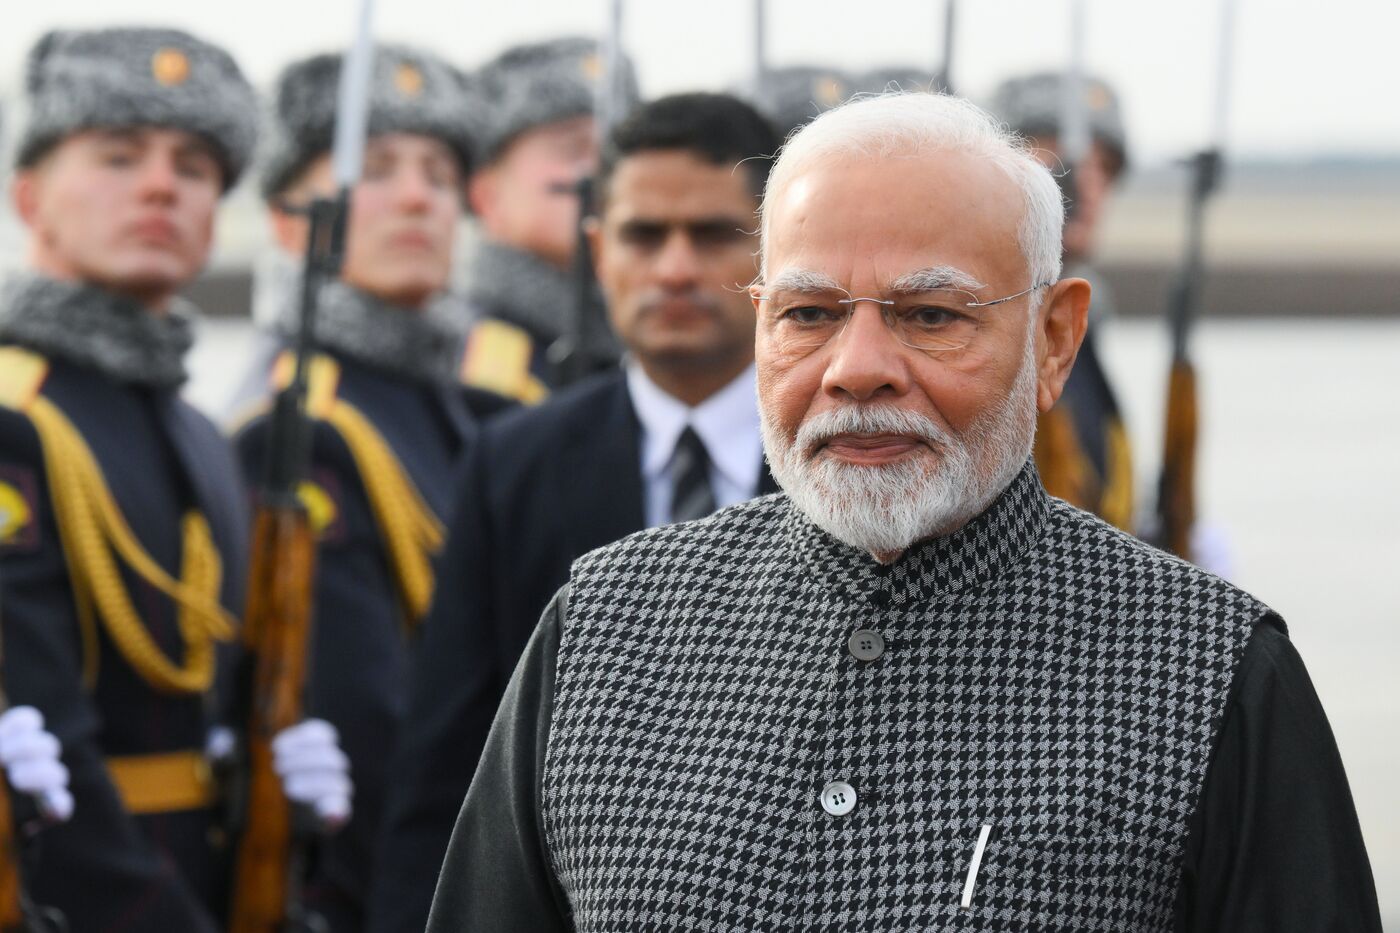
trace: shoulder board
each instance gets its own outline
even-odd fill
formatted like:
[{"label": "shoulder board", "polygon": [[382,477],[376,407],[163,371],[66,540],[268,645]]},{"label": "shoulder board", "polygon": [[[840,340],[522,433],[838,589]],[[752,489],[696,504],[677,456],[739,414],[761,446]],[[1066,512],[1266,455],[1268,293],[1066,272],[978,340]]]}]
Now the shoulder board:
[{"label": "shoulder board", "polygon": [[[337,397],[340,374],[339,364],[331,357],[324,354],[314,354],[308,362],[307,375],[307,394],[306,409],[309,416],[318,420],[324,420],[328,415]],[[277,357],[272,368],[270,382],[274,391],[280,391],[290,385],[295,374],[296,356],[293,351],[285,351]]]},{"label": "shoulder board", "polygon": [[529,370],[534,347],[530,334],[517,326],[495,319],[480,320],[473,328],[469,337],[460,375],[464,384],[481,388],[530,404],[542,401],[549,389]]},{"label": "shoulder board", "polygon": [[2,346],[0,350],[0,404],[19,411],[27,410],[39,394],[49,372],[49,363],[43,356],[18,346]]}]

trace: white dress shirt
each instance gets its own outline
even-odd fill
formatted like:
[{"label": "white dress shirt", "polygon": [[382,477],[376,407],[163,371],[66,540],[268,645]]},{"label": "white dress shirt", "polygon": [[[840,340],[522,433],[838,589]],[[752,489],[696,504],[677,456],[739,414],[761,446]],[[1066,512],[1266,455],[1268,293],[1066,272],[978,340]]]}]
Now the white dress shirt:
[{"label": "white dress shirt", "polygon": [[705,446],[709,461],[709,479],[716,506],[721,508],[750,499],[757,493],[762,465],[762,444],[756,400],[755,370],[752,364],[739,376],[693,409],[670,395],[653,383],[634,359],[626,363],[627,388],[640,425],[641,472],[645,493],[645,515],[648,527],[669,523],[673,489],[672,464],[677,441],[687,425],[693,429]]}]

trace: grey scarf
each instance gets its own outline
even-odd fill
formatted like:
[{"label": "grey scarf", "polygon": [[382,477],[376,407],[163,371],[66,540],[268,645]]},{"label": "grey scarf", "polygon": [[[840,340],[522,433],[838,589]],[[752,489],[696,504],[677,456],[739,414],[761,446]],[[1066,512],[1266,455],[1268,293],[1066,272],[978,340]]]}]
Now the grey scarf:
[{"label": "grey scarf", "polygon": [[193,343],[194,306],[177,297],[166,314],[157,314],[132,299],[84,284],[60,281],[32,274],[22,274],[8,279],[0,290],[0,341],[14,343],[53,358],[97,371],[117,381],[160,389],[176,389],[188,379],[183,359]]},{"label": "grey scarf", "polygon": [[[467,316],[448,296],[440,297],[422,311],[391,305],[368,293],[337,281],[324,285],[315,323],[316,346],[405,380],[435,385],[457,381],[464,345]],[[296,336],[299,310],[296,300],[284,300],[275,327],[279,336],[291,342]]]},{"label": "grey scarf", "polygon": [[551,342],[562,335],[567,317],[575,303],[573,280],[567,273],[529,253],[483,239],[477,243],[468,261],[466,297],[484,313],[524,328],[538,338]]}]

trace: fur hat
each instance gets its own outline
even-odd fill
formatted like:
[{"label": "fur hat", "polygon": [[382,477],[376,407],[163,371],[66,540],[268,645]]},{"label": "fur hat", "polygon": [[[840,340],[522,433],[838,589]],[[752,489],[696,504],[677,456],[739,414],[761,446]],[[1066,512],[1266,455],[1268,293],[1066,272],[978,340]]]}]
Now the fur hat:
[{"label": "fur hat", "polygon": [[790,66],[773,69],[766,75],[763,91],[763,110],[773,124],[781,139],[785,139],[798,129],[825,111],[844,102],[858,89],[851,75],[837,69],[808,66]]},{"label": "fur hat", "polygon": [[855,76],[853,82],[855,92],[879,94],[891,89],[913,92],[939,92],[944,90],[939,75],[931,71],[915,67],[904,67],[890,66],[873,69]]},{"label": "fur hat", "polygon": [[[466,172],[472,164],[474,130],[461,73],[441,59],[425,51],[394,45],[377,45],[371,81],[367,128],[369,135],[402,132],[434,137],[450,147]],[[277,83],[270,122],[267,152],[261,167],[261,185],[264,196],[273,197],[293,181],[313,159],[329,151],[333,144],[342,54],[332,53],[305,58],[285,68]]]},{"label": "fur hat", "polygon": [[[477,106],[483,116],[484,126],[478,149],[480,163],[494,159],[516,136],[535,127],[593,113],[598,84],[603,79],[606,65],[596,42],[588,38],[564,38],[513,47],[480,68],[472,84]],[[623,117],[640,100],[635,70],[625,55],[620,60],[618,115]]]},{"label": "fur hat", "polygon": [[[1004,81],[994,92],[989,109],[1016,131],[1027,136],[1049,136],[1058,134],[1062,117],[1061,93],[1066,74],[1057,72],[1043,72]],[[1085,76],[1082,82],[1085,114],[1091,136],[1106,146],[1119,162],[1116,170],[1120,171],[1127,163],[1126,134],[1117,97],[1112,88],[1103,79]]]},{"label": "fur hat", "polygon": [[26,75],[29,116],[20,142],[17,161],[21,167],[32,165],[53,146],[74,132],[88,129],[150,126],[183,130],[199,135],[212,144],[223,166],[225,191],[234,185],[251,157],[257,134],[257,106],[255,93],[232,58],[223,50],[179,30],[147,28],[115,28],[98,30],[57,30],[44,35],[29,53]]}]

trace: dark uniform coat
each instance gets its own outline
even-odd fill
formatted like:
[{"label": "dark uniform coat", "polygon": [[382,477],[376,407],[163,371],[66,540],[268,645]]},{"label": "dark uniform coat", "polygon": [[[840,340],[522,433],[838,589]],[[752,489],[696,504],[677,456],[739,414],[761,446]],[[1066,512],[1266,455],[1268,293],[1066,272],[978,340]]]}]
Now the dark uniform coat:
[{"label": "dark uniform coat", "polygon": [[[222,913],[228,864],[215,842],[222,827],[220,812],[209,806],[134,816],[128,812],[104,761],[111,757],[203,752],[215,705],[213,695],[160,693],[132,669],[99,622],[92,645],[80,624],[38,435],[26,414],[0,407],[0,493],[8,502],[0,540],[0,575],[4,578],[3,678],[11,703],[37,706],[61,743],[77,808],[71,821],[43,832],[28,880],[35,901],[62,909],[73,931],[215,931]],[[242,481],[227,443],[211,423],[178,398],[174,389],[133,385],[54,358],[41,393],[67,415],[94,454],[119,509],[138,541],[169,575],[180,576],[182,555],[181,520],[189,509],[199,509],[207,519],[222,562],[222,604],[233,614],[240,613],[246,544]],[[142,622],[168,659],[179,660],[184,647],[173,602],[145,581],[125,572],[124,581]]]},{"label": "dark uniform coat", "polygon": [[[325,914],[335,931],[362,929],[364,900],[374,873],[374,845],[390,775],[390,754],[406,701],[406,646],[418,623],[404,603],[396,570],[370,496],[373,477],[365,477],[345,435],[323,419],[315,424],[307,504],[319,537],[314,593],[313,644],[305,713],[332,722],[350,759],[355,791],[351,824],[322,844],[307,892],[308,902]],[[506,403],[489,393],[429,380],[415,380],[331,350],[336,372],[334,395],[361,413],[386,444],[433,516],[444,523],[451,514],[454,471],[477,431],[477,413],[487,414]],[[238,433],[236,444],[247,475],[257,478],[263,470],[268,423],[264,414],[251,420]],[[324,391],[313,376],[312,395]]]},{"label": "dark uniform coat", "polygon": [[[441,563],[440,588],[416,653],[407,719],[400,740],[373,901],[370,929],[382,933],[423,929],[441,861],[497,705],[517,661],[551,596],[566,579],[574,558],[645,527],[639,427],[621,370],[585,381],[557,395],[541,407],[510,413],[485,424],[458,480],[456,512]],[[776,490],[766,468],[760,477],[760,494]]]}]

